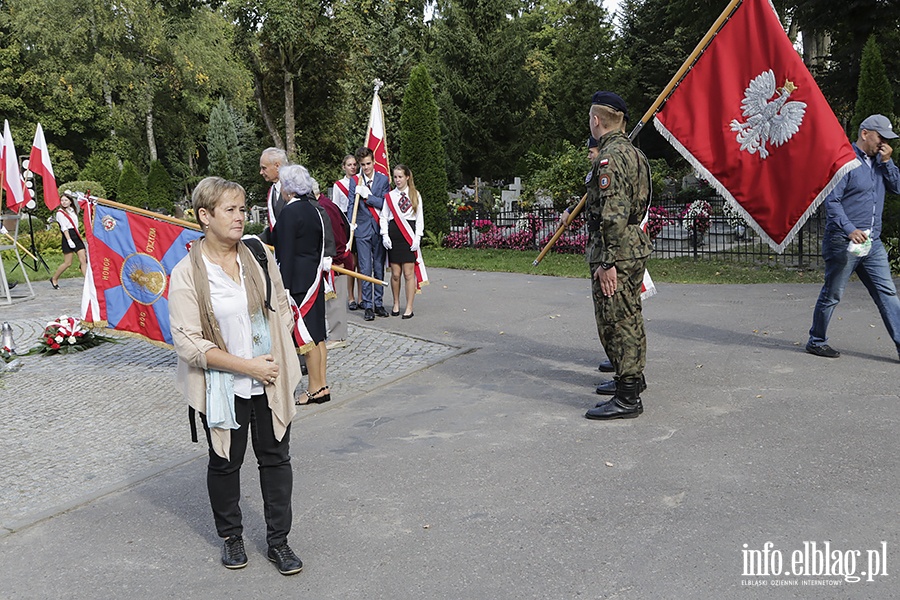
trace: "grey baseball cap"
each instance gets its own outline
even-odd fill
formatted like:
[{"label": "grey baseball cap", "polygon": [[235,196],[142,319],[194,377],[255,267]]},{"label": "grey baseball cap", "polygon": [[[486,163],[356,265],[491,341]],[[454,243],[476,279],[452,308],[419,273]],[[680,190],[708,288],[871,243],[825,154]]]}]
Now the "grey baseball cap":
[{"label": "grey baseball cap", "polygon": [[860,125],[860,132],[864,129],[870,131],[875,131],[885,139],[894,139],[899,138],[897,134],[893,132],[891,123],[889,119],[883,115],[879,114],[868,116]]}]

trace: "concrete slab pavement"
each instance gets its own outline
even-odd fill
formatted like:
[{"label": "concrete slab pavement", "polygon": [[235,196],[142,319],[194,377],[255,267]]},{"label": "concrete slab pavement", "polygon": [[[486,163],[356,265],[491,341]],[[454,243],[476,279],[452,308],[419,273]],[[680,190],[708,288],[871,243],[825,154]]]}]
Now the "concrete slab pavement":
[{"label": "concrete slab pavement", "polygon": [[[383,336],[402,335],[455,349],[448,358],[362,394],[344,396],[295,422],[292,444],[295,476],[293,545],[307,565],[301,575],[282,578],[265,559],[263,512],[252,462],[244,469],[243,502],[250,566],[236,573],[223,570],[206,498],[204,459],[189,460],[0,538],[0,598],[195,598],[295,596],[326,599],[499,598],[895,598],[896,592],[898,442],[898,360],[873,303],[859,284],[852,282],[831,326],[831,341],[844,355],[833,361],[803,352],[818,285],[695,286],[665,285],[645,304],[650,358],[644,416],[632,421],[597,424],[581,417],[596,401],[598,346],[585,280],[430,269],[432,283],[417,300],[415,319],[377,319],[373,325]],[[817,575],[808,558],[827,543],[840,553],[836,575]],[[782,557],[780,576],[748,576],[745,557],[761,557],[767,541],[766,564]],[[168,397],[157,410],[176,415],[181,429],[183,403]],[[55,449],[51,458],[64,466],[77,449]],[[190,446],[186,434],[170,448],[172,455]],[[871,562],[886,557],[886,576]],[[31,454],[19,462],[39,462]]]}]

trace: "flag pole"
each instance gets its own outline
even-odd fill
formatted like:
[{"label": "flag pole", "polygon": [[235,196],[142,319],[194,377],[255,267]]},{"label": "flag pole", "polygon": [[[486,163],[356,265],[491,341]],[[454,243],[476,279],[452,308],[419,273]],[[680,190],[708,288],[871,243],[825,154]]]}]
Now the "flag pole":
[{"label": "flag pole", "polygon": [[[140,208],[93,196],[87,196],[90,200],[102,205],[137,214],[197,231],[201,231],[200,225],[195,223],[164,215]],[[332,265],[332,270],[336,272],[386,286],[389,285],[381,280],[363,275],[343,268],[336,265]],[[270,250],[274,247],[269,246]]]},{"label": "flag pole", "polygon": [[738,7],[743,0],[731,0],[726,7],[675,74],[629,135],[629,139],[633,141],[637,136],[643,127],[653,116],[684,77],[699,57],[706,49],[713,39]]},{"label": "flag pole", "polygon": [[[353,240],[356,226],[357,215],[359,204],[360,195],[358,190],[355,195],[354,206],[352,214],[351,225],[351,229],[347,244],[346,246],[348,250],[352,247]],[[358,189],[358,183],[355,189],[359,190]]]},{"label": "flag pole", "polygon": [[536,259],[532,263],[533,267],[538,265],[558,240],[572,221],[573,221],[583,208],[586,201],[587,196],[586,193],[572,210],[564,222],[560,224],[558,228],[554,234],[544,247]]},{"label": "flag pole", "polygon": [[[650,107],[645,113],[628,136],[629,140],[634,141],[644,126],[653,116],[684,77],[699,57],[706,49],[715,36],[724,25],[743,0],[732,0],[713,24]],[[533,262],[531,266],[537,266],[561,236],[567,227],[582,210],[586,202],[586,194],[577,205],[572,209],[568,218],[559,227],[551,239],[547,243],[538,256]]]}]

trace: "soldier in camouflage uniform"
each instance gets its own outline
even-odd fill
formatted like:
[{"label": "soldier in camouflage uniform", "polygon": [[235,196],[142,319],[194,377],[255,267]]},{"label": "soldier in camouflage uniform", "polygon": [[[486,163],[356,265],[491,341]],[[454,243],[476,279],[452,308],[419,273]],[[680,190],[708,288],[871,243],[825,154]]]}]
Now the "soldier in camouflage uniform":
[{"label": "soldier in camouflage uniform", "polygon": [[616,94],[609,92],[596,92],[590,114],[591,134],[598,140],[599,154],[593,163],[588,188],[586,206],[589,236],[586,252],[592,275],[592,294],[599,337],[617,373],[613,398],[586,412],[586,418],[600,420],[636,417],[644,411],[639,394],[645,389],[643,374],[646,362],[646,342],[640,295],[646,262],[652,250],[652,241],[639,225],[650,203],[650,171],[647,159],[630,141],[623,131],[627,113],[624,101]]}]

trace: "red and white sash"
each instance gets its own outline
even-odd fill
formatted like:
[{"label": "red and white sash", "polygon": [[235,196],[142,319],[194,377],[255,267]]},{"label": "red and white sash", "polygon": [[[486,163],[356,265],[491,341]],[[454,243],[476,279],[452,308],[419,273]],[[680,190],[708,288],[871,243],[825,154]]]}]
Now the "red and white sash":
[{"label": "red and white sash", "polygon": [[274,213],[274,205],[276,200],[275,196],[276,186],[273,184],[270,188],[269,192],[267,196],[267,213],[269,229],[271,230],[275,228],[276,220]]},{"label": "red and white sash", "polygon": [[[376,225],[379,221],[380,217],[378,210],[371,206],[365,203],[365,206],[369,211],[376,223]],[[362,175],[357,175],[357,184],[358,186],[361,179],[365,184],[365,181]],[[373,176],[372,181],[365,185],[371,189],[370,185],[374,182],[374,173]],[[363,197],[362,200],[366,200]]]},{"label": "red and white sash", "polygon": [[299,305],[296,302],[290,293],[288,294],[291,307],[295,320],[294,338],[302,353],[307,344],[311,344],[313,341],[311,335],[302,319],[309,311],[314,304],[320,287],[323,283],[324,257],[324,223],[317,209],[316,211],[322,232],[322,243],[320,247],[320,257],[319,266],[316,270],[316,276],[314,281],[308,289]]},{"label": "red and white sash", "polygon": [[[410,226],[408,222],[402,215],[403,211],[400,210],[398,204],[401,198],[401,192],[395,189],[384,198],[391,211],[394,220],[407,243],[411,246],[415,237],[415,233]],[[417,283],[417,290],[421,290],[421,285],[427,284],[428,280],[427,274],[422,255],[421,248],[417,248],[415,252],[416,256],[415,267],[415,272]],[[422,210],[421,201],[421,196],[420,199],[418,210]]]},{"label": "red and white sash", "polygon": [[59,211],[65,216],[68,221],[72,226],[76,233],[78,233],[78,228],[77,219],[73,219],[72,214],[68,210],[62,209]]},{"label": "red and white sash", "polygon": [[[343,180],[339,180],[335,182],[335,184],[345,196],[348,200],[348,202],[353,200],[350,197],[349,187],[343,183]],[[347,180],[352,179],[358,184],[358,175],[351,177]]]}]

